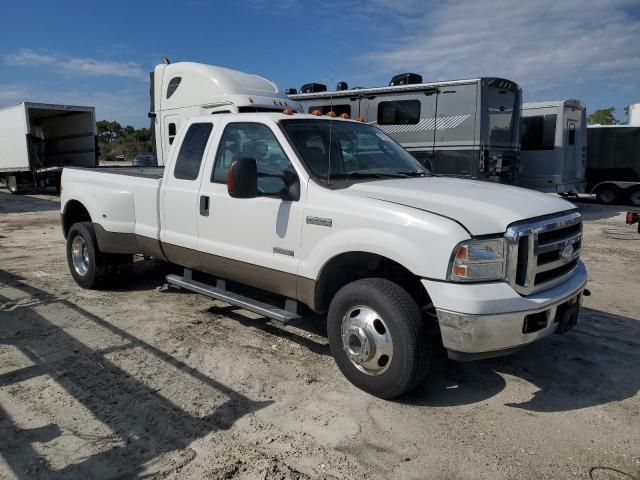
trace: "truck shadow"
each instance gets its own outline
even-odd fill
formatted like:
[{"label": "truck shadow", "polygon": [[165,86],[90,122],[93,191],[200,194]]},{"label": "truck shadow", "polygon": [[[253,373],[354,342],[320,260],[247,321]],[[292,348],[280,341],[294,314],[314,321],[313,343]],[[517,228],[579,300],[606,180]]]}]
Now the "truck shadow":
[{"label": "truck shadow", "polygon": [[577,327],[565,335],[554,335],[527,347],[515,355],[483,361],[464,363],[449,361],[441,354],[435,363],[436,369],[423,385],[400,401],[425,406],[442,406],[467,405],[486,400],[498,394],[506,388],[505,375],[530,383],[538,389],[529,400],[517,403],[504,403],[508,406],[534,412],[557,412],[575,410],[631,398],[640,391],[640,320],[583,307]]},{"label": "truck shadow", "polygon": [[[507,387],[505,375],[527,382],[538,388],[531,399],[520,403],[505,403],[511,407],[542,412],[568,411],[630,398],[640,391],[640,324],[640,320],[583,307],[578,326],[565,335],[554,335],[534,344],[511,356],[468,363],[449,361],[442,349],[437,352],[433,370],[426,381],[413,392],[398,400],[402,403],[427,406],[449,406],[474,404],[496,396]],[[325,317],[316,315],[308,315],[284,328],[260,316],[250,314],[236,307],[224,304],[212,306],[208,311],[234,320],[246,327],[253,328],[298,344],[318,355],[331,355],[326,338]],[[151,289],[164,284],[164,276],[169,270],[178,271],[176,267],[160,262],[138,262],[131,268],[134,275],[127,281],[131,284],[123,288]],[[234,290],[267,303],[275,304],[279,297],[264,291],[230,283]],[[153,271],[153,275],[133,272],[144,265]]]},{"label": "truck shadow", "polygon": [[[141,475],[163,475],[162,470],[174,470],[194,457],[187,447],[195,440],[217,431],[229,429],[239,418],[273,403],[253,401],[183,362],[72,303],[29,285],[19,277],[0,269],[0,286],[25,295],[29,302],[16,302],[0,295],[0,353],[5,360],[0,367],[0,398],[8,403],[0,402],[0,454],[17,478],[129,478]],[[77,432],[90,427],[67,419],[85,410],[89,423],[94,424],[94,436]],[[164,453],[176,458],[158,459]],[[15,364],[15,358],[23,358],[22,365]],[[154,368],[147,368],[150,362],[158,363]],[[44,311],[55,313],[46,318]]]},{"label": "truck shadow", "polygon": [[0,189],[0,214],[37,212],[56,211],[60,211],[60,202],[58,195],[42,195],[43,198],[26,195],[12,195],[6,190]]},{"label": "truck shadow", "polygon": [[[583,216],[583,221],[593,221],[602,220],[624,215],[625,212],[631,208],[630,206],[622,204],[616,205],[604,205],[599,203],[595,198],[595,196],[586,196],[578,199],[572,198],[568,199],[579,209]],[[621,216],[621,225],[624,225],[624,218]]]}]

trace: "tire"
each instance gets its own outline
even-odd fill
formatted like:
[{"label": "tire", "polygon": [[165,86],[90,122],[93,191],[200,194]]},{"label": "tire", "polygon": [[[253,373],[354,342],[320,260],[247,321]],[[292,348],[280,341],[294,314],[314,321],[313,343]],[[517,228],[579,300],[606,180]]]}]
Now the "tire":
[{"label": "tire", "polygon": [[8,189],[10,193],[16,195],[20,193],[20,190],[18,184],[18,180],[16,176],[12,175],[7,178],[6,184]]},{"label": "tire", "polygon": [[616,204],[619,198],[619,192],[617,187],[609,185],[604,185],[598,189],[596,196],[598,201],[599,202],[606,205],[611,205]]},{"label": "tire", "polygon": [[629,204],[635,207],[640,207],[640,187],[634,187],[629,191],[628,196],[628,200]]},{"label": "tire", "polygon": [[[327,318],[327,331],[332,354],[340,370],[353,385],[375,396],[386,399],[394,398],[410,391],[424,379],[430,366],[431,349],[426,327],[419,307],[410,295],[398,285],[385,279],[369,278],[353,282],[340,289],[331,302]],[[364,352],[366,361],[361,357],[356,361],[352,360],[354,353]],[[386,362],[380,352],[389,352]],[[391,351],[388,346],[387,337],[391,340]],[[362,319],[371,319],[364,324]]]},{"label": "tire", "polygon": [[69,269],[73,277],[77,284],[86,289],[93,289],[97,288],[103,284],[107,274],[108,266],[104,255],[98,249],[93,227],[91,222],[81,222],[73,225],[70,229],[67,238],[67,245],[66,250]]}]

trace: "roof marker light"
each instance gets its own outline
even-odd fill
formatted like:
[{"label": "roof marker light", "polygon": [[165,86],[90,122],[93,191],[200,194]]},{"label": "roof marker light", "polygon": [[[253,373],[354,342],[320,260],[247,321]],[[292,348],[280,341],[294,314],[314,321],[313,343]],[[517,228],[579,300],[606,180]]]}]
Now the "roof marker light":
[{"label": "roof marker light", "polygon": [[349,114],[345,112],[340,115],[340,118],[345,119],[350,119],[350,118]]},{"label": "roof marker light", "polygon": [[284,109],[282,113],[286,115],[292,115],[296,112],[293,109],[287,108],[285,109]]},{"label": "roof marker light", "polygon": [[336,117],[336,113],[333,111],[329,111],[327,114],[327,116],[332,117]]},{"label": "roof marker light", "polygon": [[322,114],[322,112],[318,109],[316,109],[312,111],[311,114],[317,116],[321,116]]}]

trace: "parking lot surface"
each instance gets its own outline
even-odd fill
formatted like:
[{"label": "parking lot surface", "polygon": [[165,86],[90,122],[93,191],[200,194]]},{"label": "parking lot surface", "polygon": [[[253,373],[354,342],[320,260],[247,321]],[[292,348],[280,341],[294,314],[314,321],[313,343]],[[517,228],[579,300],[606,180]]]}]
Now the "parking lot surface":
[{"label": "parking lot surface", "polygon": [[320,317],[285,327],[275,327],[265,319],[198,295],[164,288],[164,277],[172,268],[158,261],[135,261],[107,290],[89,291],[78,288],[68,272],[59,218],[59,199],[52,195],[12,196],[0,190],[0,479],[85,478],[337,479],[477,479],[592,478],[597,480],[640,478],[640,237],[632,227],[624,228],[624,206],[600,206],[587,199],[577,204],[585,217],[583,258],[589,270],[591,296],[585,298],[577,327],[565,335],[554,335],[510,357],[458,364],[439,357],[428,379],[414,392],[396,401],[383,401],[359,391],[343,378],[330,356]]}]

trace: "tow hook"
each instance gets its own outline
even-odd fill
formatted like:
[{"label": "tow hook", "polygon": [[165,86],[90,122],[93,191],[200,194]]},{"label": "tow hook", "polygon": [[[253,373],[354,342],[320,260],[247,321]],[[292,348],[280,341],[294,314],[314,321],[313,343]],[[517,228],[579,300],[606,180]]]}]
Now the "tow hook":
[{"label": "tow hook", "polygon": [[586,289],[584,289],[583,292],[583,297],[584,295],[586,297],[591,296],[591,294],[590,290]]}]

